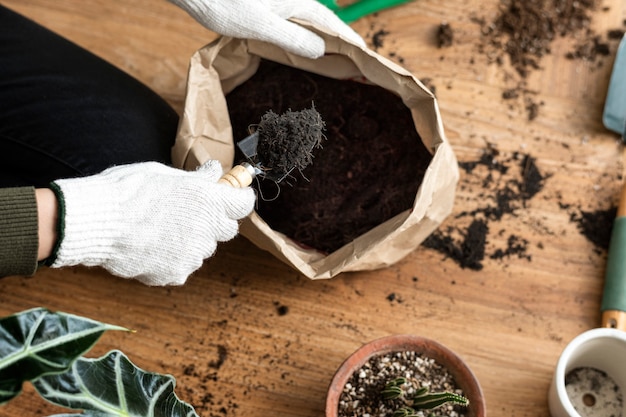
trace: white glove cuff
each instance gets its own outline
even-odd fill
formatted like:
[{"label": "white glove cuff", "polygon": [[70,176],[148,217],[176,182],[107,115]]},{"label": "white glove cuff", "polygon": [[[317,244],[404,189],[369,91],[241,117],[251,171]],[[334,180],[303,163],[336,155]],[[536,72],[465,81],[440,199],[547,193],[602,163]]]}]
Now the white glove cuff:
[{"label": "white glove cuff", "polygon": [[90,177],[88,185],[83,179],[61,180],[54,182],[51,187],[56,194],[59,205],[59,236],[56,250],[50,260],[49,265],[56,268],[81,264],[89,266],[99,265],[112,256],[114,245],[120,234],[122,219],[115,215],[121,212],[115,208],[113,200],[102,195],[101,184],[94,183],[94,177]]}]

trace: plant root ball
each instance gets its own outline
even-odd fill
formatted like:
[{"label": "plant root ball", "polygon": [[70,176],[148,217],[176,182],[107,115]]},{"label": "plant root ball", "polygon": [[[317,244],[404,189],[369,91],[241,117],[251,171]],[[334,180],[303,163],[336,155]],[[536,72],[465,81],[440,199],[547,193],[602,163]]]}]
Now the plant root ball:
[{"label": "plant root ball", "polygon": [[312,150],[321,144],[325,124],[319,112],[313,107],[299,111],[288,111],[280,115],[271,110],[263,115],[257,129],[259,136],[257,155],[264,170],[271,171],[271,176],[275,178],[282,178],[294,169],[302,170],[312,163],[313,155]]}]

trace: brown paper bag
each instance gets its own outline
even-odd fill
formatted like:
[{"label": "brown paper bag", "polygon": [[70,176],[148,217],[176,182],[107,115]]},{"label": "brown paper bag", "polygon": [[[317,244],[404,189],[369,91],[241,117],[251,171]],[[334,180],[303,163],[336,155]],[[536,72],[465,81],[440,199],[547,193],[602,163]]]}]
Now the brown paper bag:
[{"label": "brown paper bag", "polygon": [[344,271],[371,270],[386,267],[398,261],[417,248],[440,224],[451,211],[459,174],[456,159],[443,131],[440,115],[435,98],[418,79],[401,67],[372,51],[350,43],[319,28],[303,24],[321,35],[326,43],[326,56],[312,60],[288,53],[274,45],[263,42],[222,37],[196,52],[191,59],[184,112],[173,152],[174,165],[184,169],[193,169],[209,159],[218,159],[227,171],[234,163],[235,147],[225,95],[250,78],[255,72],[262,58],[335,79],[366,79],[370,82],[397,94],[410,110],[418,133],[427,149],[434,154],[415,198],[413,207],[367,232],[329,255],[303,248],[283,234],[273,230],[255,211],[241,224],[240,233],[260,248],[266,250],[311,279],[330,278]]}]

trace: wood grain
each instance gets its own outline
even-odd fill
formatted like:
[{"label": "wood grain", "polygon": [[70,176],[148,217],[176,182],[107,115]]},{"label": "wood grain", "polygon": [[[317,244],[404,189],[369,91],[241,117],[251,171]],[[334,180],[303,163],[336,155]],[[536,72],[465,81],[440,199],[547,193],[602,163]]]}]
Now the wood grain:
[{"label": "wood grain", "polygon": [[[547,391],[558,357],[571,338],[600,324],[599,307],[607,252],[589,240],[574,219],[582,214],[616,207],[623,179],[623,148],[617,137],[603,128],[600,120],[617,42],[610,43],[612,53],[592,63],[563,57],[572,47],[571,39],[557,38],[551,52],[525,82],[533,100],[541,104],[537,118],[529,122],[523,99],[503,100],[502,92],[519,84],[509,64],[495,65],[478,48],[482,38],[475,18],[494,19],[498,0],[418,0],[352,24],[373,48],[373,35],[382,29],[388,32],[377,52],[400,63],[435,90],[447,134],[461,163],[476,161],[489,149],[497,149],[496,160],[509,162],[511,171],[485,186],[489,173],[484,166],[462,170],[454,212],[439,229],[462,233],[473,218],[463,214],[484,205],[509,179],[519,177],[517,155],[531,155],[545,180],[542,190],[511,213],[489,222],[486,254],[506,246],[511,234],[527,241],[526,256],[485,257],[482,270],[465,269],[435,250],[422,247],[392,267],[377,271],[348,273],[326,281],[310,281],[240,237],[222,246],[183,287],[153,288],[111,276],[103,270],[80,267],[59,270],[43,269],[33,278],[11,277],[0,280],[0,315],[6,315],[39,305],[135,329],[134,334],[106,333],[88,356],[97,356],[118,348],[144,369],[175,375],[179,397],[195,406],[200,416],[245,416],[310,417],[323,415],[327,385],[344,358],[366,341],[394,333],[412,333],[438,340],[464,358],[482,383],[491,417],[548,416]],[[186,75],[190,54],[216,37],[174,6],[164,0],[92,0],[5,0],[3,4],[58,32],[118,66],[153,88],[182,113]],[[60,412],[58,408],[41,401],[28,383],[22,396],[0,409],[3,417],[43,416]],[[606,1],[593,15],[593,29],[600,34],[622,26],[626,15],[626,0]],[[455,41],[449,49],[436,47],[436,28],[445,20],[454,29]],[[224,364],[217,366],[219,348],[228,352]],[[611,227],[599,222],[597,229]]]}]

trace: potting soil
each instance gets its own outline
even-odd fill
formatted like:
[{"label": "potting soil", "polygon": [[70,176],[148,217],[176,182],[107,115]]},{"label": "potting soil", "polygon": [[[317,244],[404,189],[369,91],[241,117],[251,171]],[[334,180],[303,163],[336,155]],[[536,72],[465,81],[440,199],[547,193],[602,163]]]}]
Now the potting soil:
[{"label": "potting soil", "polygon": [[423,144],[416,130],[410,111],[398,96],[378,86],[350,80],[338,80],[269,61],[263,60],[255,75],[231,92],[226,97],[235,139],[247,137],[249,126],[269,110],[280,114],[289,110],[297,111],[314,106],[326,124],[325,137],[322,146],[313,150],[313,163],[305,169],[295,172],[278,186],[270,181],[260,181],[255,185],[259,190],[257,213],[273,229],[283,233],[304,247],[310,247],[326,253],[334,251],[376,226],[412,207],[416,194],[432,156]]}]

